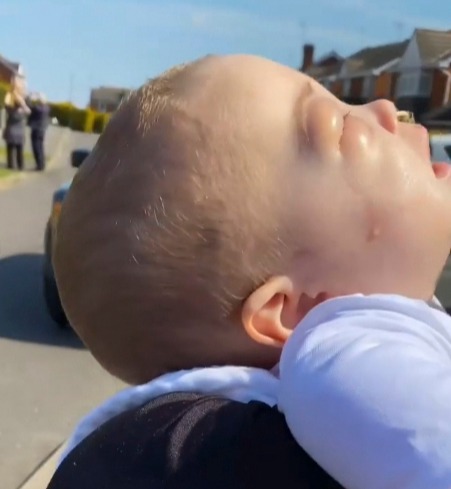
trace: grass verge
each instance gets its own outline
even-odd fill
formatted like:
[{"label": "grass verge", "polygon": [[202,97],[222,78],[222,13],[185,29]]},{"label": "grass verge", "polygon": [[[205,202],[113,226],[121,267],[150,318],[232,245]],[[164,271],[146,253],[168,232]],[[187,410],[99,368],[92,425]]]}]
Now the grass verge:
[{"label": "grass verge", "polygon": [[10,170],[4,168],[0,168],[0,179],[10,176],[13,172]]}]

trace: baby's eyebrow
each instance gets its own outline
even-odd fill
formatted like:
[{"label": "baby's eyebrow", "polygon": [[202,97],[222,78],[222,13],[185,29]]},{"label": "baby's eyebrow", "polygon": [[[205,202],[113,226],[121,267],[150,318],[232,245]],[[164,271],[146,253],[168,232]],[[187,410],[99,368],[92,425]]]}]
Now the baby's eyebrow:
[{"label": "baby's eyebrow", "polygon": [[298,139],[298,143],[299,147],[304,146],[304,144],[309,143],[309,139],[308,135],[306,131],[305,122],[305,113],[304,109],[307,102],[314,92],[313,87],[311,81],[307,81],[309,82],[304,83],[296,100],[294,104],[292,115],[293,124],[296,129],[296,136]]},{"label": "baby's eyebrow", "polygon": [[306,103],[313,93],[313,88],[312,83],[313,82],[309,81],[303,85],[294,105],[293,115],[296,121],[298,120],[302,113]]}]

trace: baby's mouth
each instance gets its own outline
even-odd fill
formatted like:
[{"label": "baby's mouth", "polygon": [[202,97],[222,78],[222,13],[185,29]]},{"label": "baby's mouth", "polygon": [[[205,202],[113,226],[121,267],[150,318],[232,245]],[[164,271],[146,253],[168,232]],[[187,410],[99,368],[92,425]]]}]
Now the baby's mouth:
[{"label": "baby's mouth", "polygon": [[[428,147],[427,151],[428,159],[431,163],[432,169],[437,179],[443,179],[448,178],[451,174],[451,164],[444,162],[432,162],[431,159],[430,148]],[[397,111],[397,117],[399,122],[415,124],[415,120],[414,116],[412,112],[404,111]]]},{"label": "baby's mouth", "polygon": [[414,114],[412,112],[406,111],[397,111],[397,118],[399,122],[408,123],[414,124],[415,122]]}]

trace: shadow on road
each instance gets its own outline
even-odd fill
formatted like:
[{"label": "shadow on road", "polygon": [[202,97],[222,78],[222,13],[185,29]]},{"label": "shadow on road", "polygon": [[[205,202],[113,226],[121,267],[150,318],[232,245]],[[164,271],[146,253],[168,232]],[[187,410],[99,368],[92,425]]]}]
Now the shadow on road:
[{"label": "shadow on road", "polygon": [[59,328],[51,319],[47,313],[43,297],[42,286],[42,254],[22,254],[0,259],[0,337],[26,342],[38,343],[71,348],[83,348],[82,344],[72,330]]}]

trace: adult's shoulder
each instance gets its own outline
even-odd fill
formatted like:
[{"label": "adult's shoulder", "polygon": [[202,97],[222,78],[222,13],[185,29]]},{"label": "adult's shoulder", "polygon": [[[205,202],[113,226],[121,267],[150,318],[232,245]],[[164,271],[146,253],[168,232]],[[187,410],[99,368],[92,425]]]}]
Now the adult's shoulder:
[{"label": "adult's shoulder", "polygon": [[290,434],[282,414],[275,409],[259,402],[245,404],[217,397],[186,393],[175,393],[160,397],[138,408],[127,411],[107,422],[88,437],[67,456],[58,469],[47,489],[97,489],[107,487],[111,489],[186,489],[190,488],[241,489],[261,489],[278,487],[302,489],[341,489],[340,485],[327,475],[298,445]]}]

